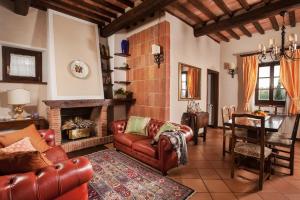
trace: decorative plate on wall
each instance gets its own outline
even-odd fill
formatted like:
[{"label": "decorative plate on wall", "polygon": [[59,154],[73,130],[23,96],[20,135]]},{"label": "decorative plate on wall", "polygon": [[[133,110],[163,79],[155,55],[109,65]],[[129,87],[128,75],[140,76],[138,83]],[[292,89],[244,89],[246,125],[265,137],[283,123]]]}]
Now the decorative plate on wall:
[{"label": "decorative plate on wall", "polygon": [[73,76],[77,77],[78,78],[83,79],[87,78],[87,77],[89,74],[89,66],[85,63],[83,61],[77,60],[75,60],[71,62],[69,66],[70,66],[70,70]]}]

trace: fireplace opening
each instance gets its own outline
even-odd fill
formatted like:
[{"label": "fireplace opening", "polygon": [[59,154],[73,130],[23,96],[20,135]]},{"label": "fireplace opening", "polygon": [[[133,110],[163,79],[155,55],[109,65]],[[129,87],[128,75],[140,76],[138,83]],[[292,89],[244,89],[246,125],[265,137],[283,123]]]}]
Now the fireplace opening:
[{"label": "fireplace opening", "polygon": [[76,108],[63,108],[60,110],[61,118],[61,131],[62,143],[72,142],[71,141],[84,139],[97,136],[98,132],[99,120],[101,109],[101,107],[80,107]]}]

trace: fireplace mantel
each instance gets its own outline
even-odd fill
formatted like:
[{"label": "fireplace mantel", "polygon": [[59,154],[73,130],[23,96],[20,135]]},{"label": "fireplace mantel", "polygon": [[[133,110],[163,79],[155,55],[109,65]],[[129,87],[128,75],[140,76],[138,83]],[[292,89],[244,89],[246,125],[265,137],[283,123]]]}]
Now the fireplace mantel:
[{"label": "fireplace mantel", "polygon": [[66,108],[85,107],[93,107],[102,106],[121,105],[129,105],[134,104],[136,100],[134,99],[88,99],[84,100],[45,100],[43,101],[45,104],[51,108]]}]

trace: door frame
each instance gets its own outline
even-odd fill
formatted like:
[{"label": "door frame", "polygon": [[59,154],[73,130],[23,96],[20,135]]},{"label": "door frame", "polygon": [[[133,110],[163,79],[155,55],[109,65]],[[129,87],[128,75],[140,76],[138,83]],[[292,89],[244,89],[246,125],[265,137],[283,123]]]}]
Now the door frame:
[{"label": "door frame", "polygon": [[207,91],[206,106],[208,110],[208,79],[209,74],[211,74],[213,78],[212,81],[216,81],[216,87],[213,91],[216,98],[214,101],[214,105],[216,109],[214,109],[213,117],[215,117],[214,122],[215,123],[211,126],[215,128],[218,127],[219,108],[219,72],[214,70],[208,69],[207,70]]}]

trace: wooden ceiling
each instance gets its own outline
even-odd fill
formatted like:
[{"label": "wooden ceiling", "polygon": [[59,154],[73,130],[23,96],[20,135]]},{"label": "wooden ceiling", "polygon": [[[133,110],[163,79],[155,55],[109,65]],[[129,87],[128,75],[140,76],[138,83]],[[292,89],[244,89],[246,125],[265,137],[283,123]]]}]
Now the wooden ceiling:
[{"label": "wooden ceiling", "polygon": [[251,37],[253,33],[257,33],[263,34],[269,29],[279,30],[282,23],[282,19],[279,13],[284,10],[288,11],[285,21],[285,25],[295,26],[297,22],[300,22],[300,0],[14,0],[15,4],[15,12],[22,15],[27,15],[29,5],[44,10],[48,8],[61,12],[98,24],[100,28],[102,36],[107,37],[120,30],[128,27],[137,26],[146,20],[147,18],[155,16],[156,12],[164,10],[177,17],[194,28],[194,35],[198,37],[203,35],[207,35],[218,42],[223,41],[228,41],[231,39],[239,39],[244,35]]},{"label": "wooden ceiling", "polygon": [[277,31],[279,30],[282,24],[282,17],[278,14],[283,10],[289,11],[285,18],[285,24],[294,27],[298,21],[300,22],[300,0],[242,0],[177,0],[177,1],[167,6],[166,10],[170,13],[179,18],[194,28],[194,32],[195,36],[207,35],[218,42],[223,41],[227,42],[231,39],[240,39],[241,36],[245,35],[250,37],[255,33],[263,34],[268,30],[273,29]]}]

